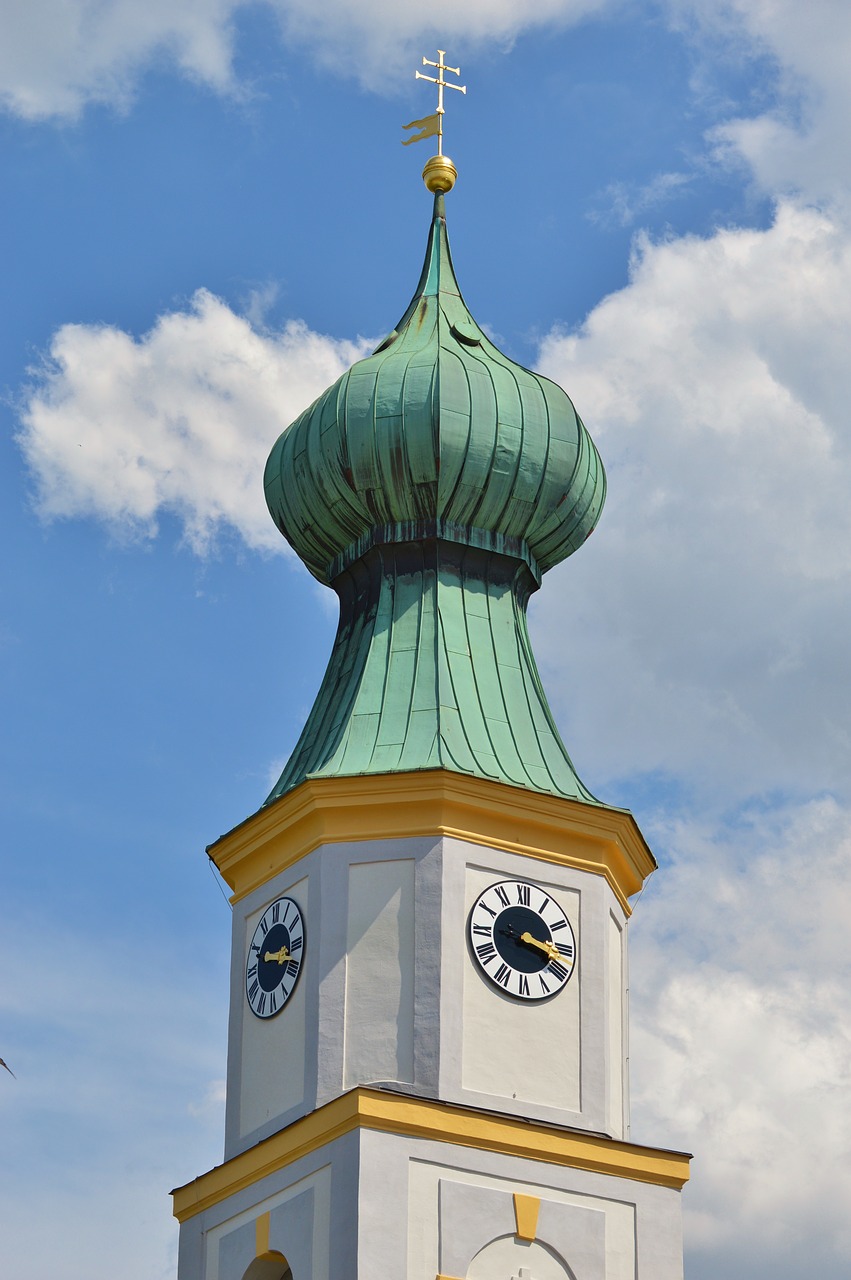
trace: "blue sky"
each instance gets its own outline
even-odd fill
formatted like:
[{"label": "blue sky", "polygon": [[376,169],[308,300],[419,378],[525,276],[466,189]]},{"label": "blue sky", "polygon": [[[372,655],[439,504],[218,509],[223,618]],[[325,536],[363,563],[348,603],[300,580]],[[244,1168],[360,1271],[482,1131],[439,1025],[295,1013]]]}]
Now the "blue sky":
[{"label": "blue sky", "polygon": [[18,1076],[0,1079],[4,1148],[0,1217],[6,1269],[19,1280],[107,1280],[118,1256],[129,1280],[174,1275],[177,1241],[165,1192],[220,1160],[230,912],[203,847],[257,808],[294,743],[321,678],[335,623],[332,603],[287,552],[262,505],[261,466],[277,433],[403,312],[417,279],[431,207],[419,177],[427,146],[401,148],[401,124],[430,110],[432,93],[412,75],[443,41],[469,92],[448,102],[447,147],[461,174],[447,205],[455,264],[470,308],[510,355],[557,378],[573,397],[607,464],[611,496],[594,539],[547,578],[532,607],[533,638],[547,688],[580,776],[603,799],[633,808],[663,867],[644,893],[631,927],[633,1137],[696,1152],[685,1217],[689,1280],[847,1276],[849,1266],[851,991],[845,905],[851,885],[849,690],[851,169],[847,139],[851,13],[841,0],[620,0],[545,0],[532,10],[512,0],[432,4],[429,25],[407,7],[371,0],[151,3],[9,0],[0,11],[2,308],[0,693],[4,870],[0,1052]]}]

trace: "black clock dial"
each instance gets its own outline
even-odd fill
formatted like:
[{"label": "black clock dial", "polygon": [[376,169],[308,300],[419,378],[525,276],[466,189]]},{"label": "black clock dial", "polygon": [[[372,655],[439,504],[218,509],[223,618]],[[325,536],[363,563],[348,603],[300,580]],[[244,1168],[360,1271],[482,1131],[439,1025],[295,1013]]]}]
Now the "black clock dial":
[{"label": "black clock dial", "polygon": [[251,1011],[258,1017],[269,1018],[281,1011],[294,991],[301,969],[304,953],[304,921],[297,903],[288,896],[275,901],[267,907],[256,927],[249,946],[246,964],[246,994]]},{"label": "black clock dial", "polygon": [[493,884],[480,895],[471,911],[469,921],[469,939],[474,959],[487,979],[508,995],[525,1000],[542,1000],[554,995],[564,987],[572,974],[576,961],[576,943],[572,928],[563,910],[545,890],[527,882],[510,880]]}]

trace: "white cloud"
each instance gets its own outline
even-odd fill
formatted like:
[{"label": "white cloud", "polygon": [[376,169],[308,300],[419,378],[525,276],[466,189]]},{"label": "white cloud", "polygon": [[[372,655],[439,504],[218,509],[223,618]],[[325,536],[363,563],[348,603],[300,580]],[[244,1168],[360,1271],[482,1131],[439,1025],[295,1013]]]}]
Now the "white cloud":
[{"label": "white cloud", "polygon": [[719,127],[714,136],[720,153],[744,162],[763,191],[776,194],[802,193],[813,200],[844,198],[851,186],[851,153],[847,145],[847,122],[851,113],[851,77],[847,74],[851,55],[851,7],[843,0],[745,0],[667,0],[674,22],[696,22],[699,44],[709,37],[721,37],[734,57],[762,56],[776,67],[776,103],[768,110],[740,115]]},{"label": "white cloud", "polygon": [[142,5],[133,0],[7,0],[0,11],[0,100],[10,112],[29,120],[56,117],[75,118],[88,103],[104,103],[125,108],[130,102],[139,72],[158,58],[168,60],[185,74],[220,91],[233,90],[231,20],[241,0],[148,0]]},{"label": "white cloud", "polygon": [[[0,12],[0,100],[10,112],[26,119],[75,118],[90,102],[125,107],[130,103],[142,72],[157,61],[169,63],[179,72],[220,92],[240,93],[233,66],[235,30],[241,12],[252,0],[151,0],[141,5],[134,0],[8,0]],[[306,47],[320,62],[359,77],[366,88],[389,84],[397,73],[410,75],[410,59],[420,60],[422,39],[454,42],[507,44],[524,29],[576,21],[608,5],[611,0],[541,0],[533,9],[517,0],[469,0],[462,6],[451,0],[435,0],[426,9],[389,0],[327,0],[319,7],[314,0],[259,0],[277,13],[286,40]]]},{"label": "white cloud", "polygon": [[846,408],[851,392],[847,337],[851,324],[851,239],[843,219],[786,202],[768,231],[732,230],[656,244],[638,241],[628,287],[601,302],[576,335],[551,334],[541,348],[542,369],[568,388],[600,447],[610,475],[610,496],[599,531],[574,559],[557,572],[563,590],[544,587],[535,606],[536,644],[571,726],[567,736],[589,781],[643,770],[677,774],[729,801],[768,786],[808,792],[830,786],[845,790],[851,767],[851,691],[844,676],[851,612],[851,433]]},{"label": "white cloud", "polygon": [[[235,35],[242,12],[252,0],[152,0],[141,6],[132,0],[8,0],[0,12],[0,102],[12,113],[27,120],[76,118],[91,102],[125,108],[131,103],[142,73],[153,65],[165,65],[219,93],[246,93],[234,72]],[[717,130],[718,148],[745,160],[766,189],[835,192],[851,175],[843,131],[851,103],[847,69],[851,39],[851,12],[844,0],[813,0],[805,6],[789,0],[663,0],[671,25],[692,33],[700,56],[717,56],[719,40],[739,58],[767,57],[776,63],[778,104],[772,111],[736,117]],[[410,74],[411,61],[439,38],[471,51],[478,45],[505,46],[528,30],[572,25],[594,14],[616,9],[620,0],[542,0],[532,8],[515,0],[436,0],[426,9],[385,0],[327,0],[319,7],[311,0],[256,0],[277,15],[285,42],[305,48],[318,62],[359,78],[365,88],[390,85],[396,77]]]},{"label": "white cloud", "polygon": [[47,361],[36,371],[22,410],[20,443],[36,482],[38,511],[46,518],[95,516],[119,533],[150,537],[156,533],[158,516],[168,511],[180,519],[191,547],[202,554],[219,531],[235,530],[249,547],[279,551],[286,546],[270,521],[261,496],[264,461],[277,435],[323,390],[368,349],[368,343],[332,340],[292,321],[277,333],[259,330],[207,291],[199,290],[186,310],[166,314],[139,340],[115,328],[66,324],[54,336]]},{"label": "white cloud", "polygon": [[516,0],[468,0],[461,6],[454,0],[435,0],[426,7],[402,6],[395,0],[364,0],[363,4],[346,0],[327,0],[319,9],[313,0],[273,0],[289,38],[307,44],[321,61],[351,73],[353,62],[365,87],[374,87],[376,72],[410,75],[411,59],[416,66],[422,54],[422,40],[446,47],[483,44],[507,45],[524,31],[555,25],[568,25],[612,6],[613,0],[539,0],[533,7]]},{"label": "white cloud", "polygon": [[610,184],[599,194],[606,207],[604,212],[591,212],[589,218],[600,225],[612,225],[629,226],[635,223],[643,213],[660,205],[668,203],[687,188],[694,181],[694,175],[680,172],[662,172],[643,185],[618,182]]},{"label": "white cloud", "polygon": [[633,1018],[631,1042],[634,1138],[694,1149],[693,1184],[685,1197],[686,1235],[697,1277],[730,1273],[730,1257],[737,1258],[738,1274],[758,1280],[806,1271],[828,1277],[845,1276],[851,1253],[846,1207],[851,1199],[851,1116],[846,1105],[851,1078],[851,979],[845,906],[851,893],[851,812],[828,800],[770,813],[755,808],[730,831],[706,833],[680,823],[659,833],[678,856],[642,901],[632,926]]}]

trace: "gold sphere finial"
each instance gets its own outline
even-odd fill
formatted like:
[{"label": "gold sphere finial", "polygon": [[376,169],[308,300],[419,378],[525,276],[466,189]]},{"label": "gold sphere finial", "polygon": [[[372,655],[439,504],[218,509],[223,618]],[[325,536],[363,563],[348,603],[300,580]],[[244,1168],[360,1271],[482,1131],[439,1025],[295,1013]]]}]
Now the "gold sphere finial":
[{"label": "gold sphere finial", "polygon": [[423,180],[428,190],[433,193],[445,193],[451,190],[457,180],[457,170],[451,159],[441,154],[432,157],[426,162],[422,174]]},{"label": "gold sphere finial", "polygon": [[443,154],[444,89],[450,88],[466,95],[466,87],[445,80],[445,72],[460,76],[460,68],[449,67],[444,61],[445,51],[439,49],[437,62],[422,57],[423,65],[435,68],[438,76],[429,76],[417,71],[414,78],[425,80],[436,85],[438,90],[437,109],[432,115],[412,121],[402,126],[405,131],[416,130],[411,136],[403,140],[402,145],[408,145],[432,137],[437,137],[438,154],[429,159],[424,168],[422,176],[427,189],[433,193],[445,193],[451,190],[457,178],[457,171],[451,160]]}]

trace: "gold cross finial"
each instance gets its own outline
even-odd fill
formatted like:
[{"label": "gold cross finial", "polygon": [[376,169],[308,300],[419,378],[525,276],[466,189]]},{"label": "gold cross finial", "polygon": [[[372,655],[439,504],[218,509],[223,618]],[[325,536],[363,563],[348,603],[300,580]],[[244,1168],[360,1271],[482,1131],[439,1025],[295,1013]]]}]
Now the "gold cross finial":
[{"label": "gold cross finial", "polygon": [[423,56],[422,62],[424,66],[430,66],[436,68],[438,73],[436,77],[425,75],[419,71],[415,71],[415,78],[434,83],[438,86],[438,102],[437,106],[438,124],[438,155],[442,155],[442,117],[445,112],[444,103],[444,89],[448,87],[466,94],[466,86],[460,85],[445,81],[443,73],[447,71],[455,75],[460,75],[460,68],[451,68],[444,63],[445,51],[438,49],[438,62],[433,62]]},{"label": "gold cross finial", "polygon": [[437,76],[430,76],[416,70],[415,77],[438,85],[438,100],[435,114],[412,122],[402,128],[420,130],[415,135],[403,141],[405,145],[433,136],[438,138],[438,153],[428,161],[423,172],[423,178],[429,190],[436,192],[450,190],[454,184],[457,173],[451,160],[443,155],[443,140],[444,90],[450,88],[466,94],[466,86],[446,81],[443,74],[448,72],[456,76],[460,75],[460,68],[449,67],[444,60],[446,51],[438,50],[438,61],[432,61],[423,56],[422,65],[436,68]]}]

